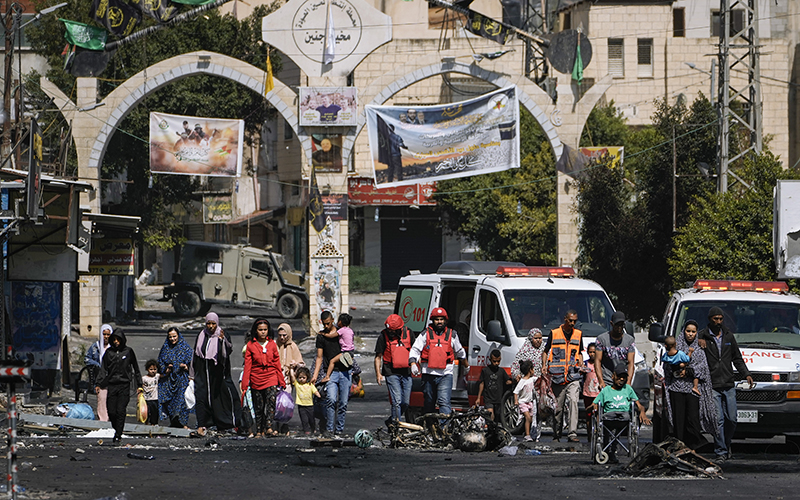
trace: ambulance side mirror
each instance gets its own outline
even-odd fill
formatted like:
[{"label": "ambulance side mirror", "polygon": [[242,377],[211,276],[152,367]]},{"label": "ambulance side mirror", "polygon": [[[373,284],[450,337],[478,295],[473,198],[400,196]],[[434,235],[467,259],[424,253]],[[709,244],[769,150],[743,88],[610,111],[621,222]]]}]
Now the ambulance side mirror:
[{"label": "ambulance side mirror", "polygon": [[501,322],[498,320],[490,320],[487,325],[487,341],[491,342],[495,342],[506,343],[506,338],[504,334],[503,334]]},{"label": "ambulance side mirror", "polygon": [[650,325],[648,335],[648,339],[653,342],[662,343],[665,341],[664,327],[662,323],[657,322]]}]

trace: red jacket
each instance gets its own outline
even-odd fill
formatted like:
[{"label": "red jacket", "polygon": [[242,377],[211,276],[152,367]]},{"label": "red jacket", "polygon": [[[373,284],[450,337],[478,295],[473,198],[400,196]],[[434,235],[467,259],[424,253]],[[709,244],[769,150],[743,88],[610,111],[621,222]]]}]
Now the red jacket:
[{"label": "red jacket", "polygon": [[275,341],[270,339],[266,346],[266,352],[263,352],[262,346],[256,341],[248,342],[245,354],[245,364],[242,382],[242,386],[245,390],[248,386],[255,390],[262,390],[274,386],[278,386],[285,387],[285,379],[284,379],[279,355]]}]

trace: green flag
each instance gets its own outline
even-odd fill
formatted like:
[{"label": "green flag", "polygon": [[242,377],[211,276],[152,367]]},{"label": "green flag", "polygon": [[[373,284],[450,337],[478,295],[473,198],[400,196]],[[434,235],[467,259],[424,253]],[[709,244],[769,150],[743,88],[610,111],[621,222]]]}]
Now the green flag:
[{"label": "green flag", "polygon": [[104,50],[108,33],[103,29],[90,26],[80,23],[63,19],[58,19],[65,24],[66,30],[65,37],[69,44],[91,50]]},{"label": "green flag", "polygon": [[579,36],[577,46],[575,61],[572,73],[572,79],[578,82],[579,85],[582,84],[583,76],[583,66],[581,54],[580,39],[580,34]]}]

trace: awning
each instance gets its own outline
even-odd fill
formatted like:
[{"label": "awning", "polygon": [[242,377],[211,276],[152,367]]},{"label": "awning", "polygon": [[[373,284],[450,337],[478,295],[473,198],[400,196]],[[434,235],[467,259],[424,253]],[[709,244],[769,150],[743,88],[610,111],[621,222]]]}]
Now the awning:
[{"label": "awning", "polygon": [[96,225],[104,228],[129,231],[138,232],[141,217],[93,213],[84,213],[84,218],[96,224]]},{"label": "awning", "polygon": [[251,225],[265,222],[279,216],[285,215],[286,211],[286,207],[281,207],[269,210],[261,210],[242,216],[227,223],[229,225],[238,227],[245,226],[249,223]]}]

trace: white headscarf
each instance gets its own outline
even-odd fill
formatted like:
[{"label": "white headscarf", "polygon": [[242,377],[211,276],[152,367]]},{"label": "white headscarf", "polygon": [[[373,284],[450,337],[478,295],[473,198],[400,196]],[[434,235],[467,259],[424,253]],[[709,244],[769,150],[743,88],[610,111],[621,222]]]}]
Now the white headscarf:
[{"label": "white headscarf", "polygon": [[108,324],[103,324],[100,329],[100,338],[98,343],[100,354],[100,358],[101,364],[105,352],[107,347],[104,342],[103,333],[106,329],[113,333],[113,328]]}]

